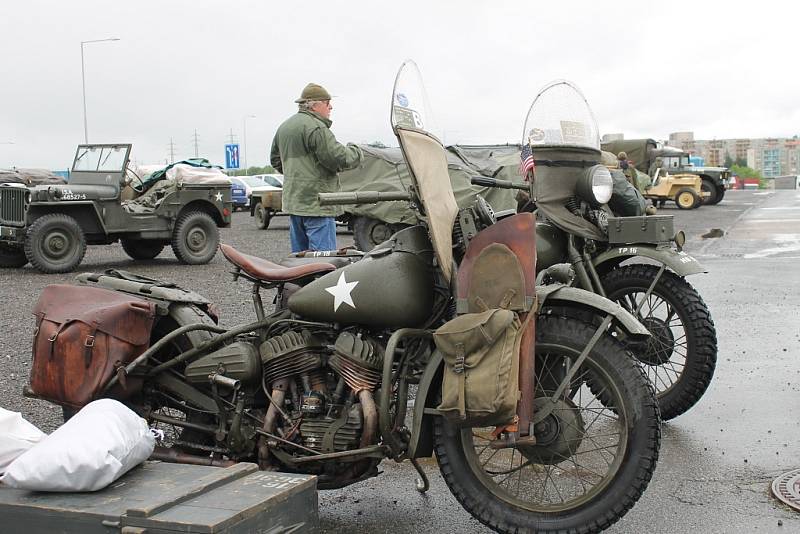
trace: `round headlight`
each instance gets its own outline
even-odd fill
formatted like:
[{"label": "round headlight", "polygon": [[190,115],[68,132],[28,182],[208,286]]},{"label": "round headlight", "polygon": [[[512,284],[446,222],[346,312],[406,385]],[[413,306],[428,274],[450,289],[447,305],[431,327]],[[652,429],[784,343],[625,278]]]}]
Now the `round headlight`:
[{"label": "round headlight", "polygon": [[610,171],[604,165],[595,165],[583,171],[585,172],[577,184],[578,193],[584,200],[589,202],[596,207],[606,203],[610,200],[613,188],[613,180]]}]

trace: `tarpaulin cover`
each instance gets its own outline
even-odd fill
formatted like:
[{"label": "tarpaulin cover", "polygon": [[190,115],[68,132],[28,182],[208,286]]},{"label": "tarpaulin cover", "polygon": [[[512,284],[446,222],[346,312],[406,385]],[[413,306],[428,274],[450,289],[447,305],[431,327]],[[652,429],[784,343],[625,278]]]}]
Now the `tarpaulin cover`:
[{"label": "tarpaulin cover", "polygon": [[61,177],[56,175],[50,171],[42,169],[22,169],[8,170],[0,169],[0,183],[17,183],[29,186],[36,185],[63,184],[67,182]]},{"label": "tarpaulin cover", "polygon": [[[493,177],[498,179],[520,181],[518,173],[520,146],[514,145],[456,146],[447,147],[447,164],[454,193],[459,209],[473,205],[475,196],[479,194],[485,198],[495,211],[514,209],[516,205],[514,190],[482,187],[471,185],[470,178],[477,175]],[[364,154],[362,162],[357,168],[339,173],[341,190],[349,192],[360,191],[378,191],[385,192],[406,191],[412,182],[400,148],[379,148],[362,144],[361,148]],[[416,215],[405,200],[352,206],[345,206],[345,211],[354,215],[365,215],[391,224],[400,223],[413,224],[416,220]]]}]

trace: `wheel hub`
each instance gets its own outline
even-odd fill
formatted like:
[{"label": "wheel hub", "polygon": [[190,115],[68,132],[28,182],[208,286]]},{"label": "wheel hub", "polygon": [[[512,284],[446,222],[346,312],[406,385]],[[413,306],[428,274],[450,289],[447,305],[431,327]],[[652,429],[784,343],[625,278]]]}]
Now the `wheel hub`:
[{"label": "wheel hub", "polygon": [[372,230],[371,237],[373,242],[378,244],[384,242],[390,238],[392,233],[390,227],[385,224],[376,224]]},{"label": "wheel hub", "polygon": [[48,235],[45,239],[43,244],[44,252],[51,257],[59,257],[64,255],[68,250],[69,240],[67,236],[59,232],[55,232]]},{"label": "wheel hub", "polygon": [[202,250],[205,246],[207,240],[205,232],[200,228],[194,228],[189,234],[187,240],[187,244],[192,250],[197,251]]},{"label": "wheel hub", "polygon": [[[578,407],[569,399],[557,399],[551,414],[534,426],[534,434],[536,438],[536,444],[518,446],[518,450],[530,461],[539,464],[551,465],[560,463],[573,456],[580,447],[585,431],[585,426]],[[549,397],[539,397],[534,400],[534,413],[550,405],[553,400]]]},{"label": "wheel hub", "polygon": [[637,351],[637,357],[642,363],[655,366],[662,365],[669,361],[674,350],[675,344],[675,340],[673,332],[666,322],[661,319],[654,317],[647,317],[642,322],[646,328],[650,331],[651,337],[647,342],[644,350]]}]

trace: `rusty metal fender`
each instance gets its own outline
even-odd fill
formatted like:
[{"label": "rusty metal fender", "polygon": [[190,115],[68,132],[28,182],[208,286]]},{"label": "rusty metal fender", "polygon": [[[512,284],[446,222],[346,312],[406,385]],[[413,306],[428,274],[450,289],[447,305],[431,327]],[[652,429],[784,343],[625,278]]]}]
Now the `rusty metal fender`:
[{"label": "rusty metal fender", "polygon": [[635,257],[644,257],[665,265],[680,276],[684,276],[708,272],[695,258],[684,251],[678,251],[672,248],[660,247],[652,245],[625,245],[613,247],[594,258],[592,263],[596,268],[611,260],[619,261]]}]

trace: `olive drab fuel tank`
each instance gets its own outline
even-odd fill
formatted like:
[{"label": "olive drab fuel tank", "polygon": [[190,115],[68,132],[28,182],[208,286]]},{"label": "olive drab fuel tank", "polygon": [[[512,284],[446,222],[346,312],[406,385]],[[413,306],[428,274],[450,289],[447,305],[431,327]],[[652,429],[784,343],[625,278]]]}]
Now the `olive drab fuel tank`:
[{"label": "olive drab fuel tank", "polygon": [[366,326],[391,328],[420,326],[429,318],[433,304],[434,275],[432,246],[424,229],[418,225],[399,231],[388,241],[372,250],[362,260],[327,274],[302,288],[292,295],[288,302],[289,309],[307,319],[320,321],[361,324]]}]

